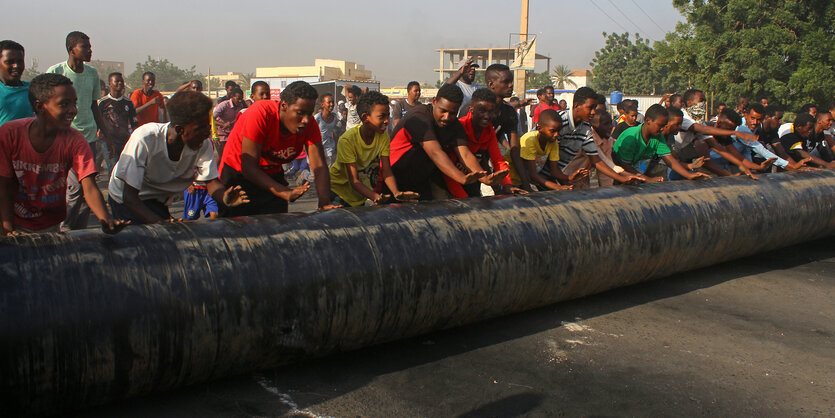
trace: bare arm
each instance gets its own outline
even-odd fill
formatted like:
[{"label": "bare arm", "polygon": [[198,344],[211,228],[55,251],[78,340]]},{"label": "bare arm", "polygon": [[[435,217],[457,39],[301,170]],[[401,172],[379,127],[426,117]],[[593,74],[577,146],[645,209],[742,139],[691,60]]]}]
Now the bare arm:
[{"label": "bare arm", "polygon": [[[718,141],[713,137],[708,137],[705,141],[710,148],[731,163],[738,166],[741,171],[753,179],[757,180],[758,178],[752,174],[749,168],[740,160],[733,154],[726,149],[726,147],[718,143]],[[718,128],[714,128],[723,131],[727,131]],[[695,126],[701,126],[699,125],[692,125]]]},{"label": "bare arm", "polygon": [[473,63],[473,59],[468,59],[465,64],[460,67],[457,72],[453,73],[445,82],[445,84],[455,84],[463,75],[466,69]]},{"label": "bare arm", "polygon": [[[109,212],[107,206],[99,189],[95,182],[95,175],[90,175],[80,180],[85,200],[91,210],[100,221],[103,232],[114,234],[122,230],[129,222],[120,220],[116,222]],[[126,189],[131,186],[125,185]],[[137,196],[138,199],[138,191]]]},{"label": "bare arm", "polygon": [[[543,176],[536,171],[536,164],[534,160],[524,160],[525,169],[530,172],[530,178],[535,182],[543,185],[549,189],[554,190],[559,190],[572,189],[574,186],[564,186],[548,179]],[[555,161],[549,161],[546,163],[551,164],[550,168],[553,175],[558,179],[562,176],[567,182],[567,178],[558,167]]]},{"label": "bare arm", "polygon": [[706,174],[698,172],[694,173],[691,172],[685,167],[675,158],[671,155],[666,155],[661,157],[669,167],[676,172],[686,178],[691,180],[701,178],[711,178]]},{"label": "bare arm", "polygon": [[144,104],[136,108],[136,113],[138,114],[142,112],[147,109],[147,108],[160,102],[161,99],[159,97],[155,97],[155,98]]},{"label": "bare arm", "polygon": [[453,180],[461,184],[470,184],[476,181],[481,177],[487,174],[479,168],[479,171],[475,171],[465,174],[458,169],[452,162],[436,140],[428,140],[420,143],[423,149],[433,162],[441,171],[444,174]]}]

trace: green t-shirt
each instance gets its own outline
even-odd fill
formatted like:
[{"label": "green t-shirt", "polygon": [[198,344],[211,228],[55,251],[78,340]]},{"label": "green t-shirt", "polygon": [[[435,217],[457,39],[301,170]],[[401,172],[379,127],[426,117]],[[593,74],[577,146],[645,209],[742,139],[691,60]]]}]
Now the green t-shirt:
[{"label": "green t-shirt", "polygon": [[361,137],[359,130],[362,125],[358,125],[345,132],[340,138],[337,145],[337,155],[335,163],[331,166],[330,171],[331,190],[351,206],[360,206],[364,204],[366,197],[357,192],[350,184],[347,164],[355,164],[358,172],[358,178],[365,186],[373,190],[376,186],[380,171],[380,157],[390,157],[390,138],[386,132],[376,134],[371,144],[366,144]]},{"label": "green t-shirt", "polygon": [[671,151],[666,143],[665,138],[661,135],[650,137],[648,142],[645,142],[641,134],[642,124],[627,129],[622,132],[613,146],[613,152],[619,160],[632,166],[642,172],[641,166],[657,156],[671,155]]},{"label": "green t-shirt", "polygon": [[29,82],[22,82],[22,86],[8,86],[0,81],[0,126],[9,121],[19,119],[33,117],[33,110],[29,101],[28,94]]},{"label": "green t-shirt", "polygon": [[68,66],[67,62],[62,62],[49,68],[46,72],[63,75],[72,81],[77,95],[77,106],[78,112],[72,123],[72,127],[80,131],[89,143],[97,141],[97,126],[93,115],[92,106],[101,96],[100,84],[98,74],[96,69],[86,64],[82,73],[76,73]]}]

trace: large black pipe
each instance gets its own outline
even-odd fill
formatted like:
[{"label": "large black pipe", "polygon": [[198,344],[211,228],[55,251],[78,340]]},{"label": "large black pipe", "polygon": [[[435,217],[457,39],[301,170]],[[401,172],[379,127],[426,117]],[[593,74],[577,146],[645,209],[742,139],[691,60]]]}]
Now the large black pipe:
[{"label": "large black pipe", "polygon": [[835,234],[835,172],[819,171],[761,176],[761,181],[737,178],[618,187],[576,192],[549,192],[518,196],[331,211],[309,215],[278,215],[204,222],[130,227],[114,237],[91,231],[0,239],[0,385],[1,407],[16,412],[63,411],[289,363],[338,350],[347,350],[533,308]]}]

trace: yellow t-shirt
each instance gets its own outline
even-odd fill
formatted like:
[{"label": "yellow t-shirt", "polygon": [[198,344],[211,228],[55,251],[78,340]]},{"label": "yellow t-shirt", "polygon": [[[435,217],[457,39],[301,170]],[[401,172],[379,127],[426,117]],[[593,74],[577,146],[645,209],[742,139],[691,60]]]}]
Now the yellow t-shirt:
[{"label": "yellow t-shirt", "polygon": [[[548,161],[559,161],[559,150],[558,141],[548,142],[544,150],[540,147],[539,138],[539,132],[535,130],[523,135],[520,139],[520,157],[524,160],[535,161],[537,156],[546,156]],[[517,169],[515,168],[508,152],[505,157],[509,166],[511,180],[514,186],[521,186],[521,181]]]},{"label": "yellow t-shirt", "polygon": [[352,163],[356,165],[359,180],[366,186],[373,190],[378,180],[380,172],[380,157],[390,157],[390,139],[387,132],[376,134],[371,144],[366,144],[361,137],[359,130],[362,125],[357,125],[344,133],[338,141],[336,162],[330,167],[331,190],[351,206],[360,206],[364,204],[366,197],[357,192],[350,184],[347,164]]}]

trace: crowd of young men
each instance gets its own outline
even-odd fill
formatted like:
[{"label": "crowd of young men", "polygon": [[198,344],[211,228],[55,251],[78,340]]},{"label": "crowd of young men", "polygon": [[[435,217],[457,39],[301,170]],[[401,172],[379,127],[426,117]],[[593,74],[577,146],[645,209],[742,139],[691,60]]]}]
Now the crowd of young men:
[{"label": "crowd of young men", "polygon": [[[540,88],[531,109],[530,132],[525,108],[530,100],[512,98],[513,74],[505,64],[493,64],[484,69],[484,87],[474,82],[479,65],[467,59],[428,102],[422,104],[420,83],[409,82],[407,99],[395,101],[378,92],[346,85],[344,106],[337,111],[334,94],[321,95],[305,81],[292,82],[281,91],[280,100],[270,100],[269,84],[254,82],[248,99],[240,85],[226,83],[227,94],[215,104],[203,94],[200,80],[186,81],[168,98],[155,90],[156,76],[149,72],[142,75],[142,85],[126,98],[123,74],[107,74],[107,91],[102,98],[97,71],[88,64],[93,53],[89,36],[73,31],[65,38],[68,58],[27,83],[21,80],[24,68],[24,47],[13,41],[0,41],[0,217],[3,235],[85,228],[90,210],[101,222],[103,230],[113,234],[128,225],[210,217],[282,213],[311,187],[307,179],[313,177],[321,211],[341,207],[556,190],[588,188],[595,172],[599,186],[740,175],[786,170],[835,169],[835,141],[832,128],[835,102],[825,112],[812,103],[800,109],[792,122],[782,123],[784,112],[763,100],[753,104],[740,96],[735,110],[725,106],[708,122],[704,92],[697,90],[667,95],[640,114],[637,101],[626,100],[617,105],[617,117],[610,116],[605,97],[585,86],[575,90],[571,104],[556,101],[553,87]],[[94,157],[100,148],[113,160],[106,202],[94,180],[99,168]],[[182,217],[170,214],[170,203],[182,194],[187,205]],[[287,175],[296,172],[307,172],[291,185]]]}]

